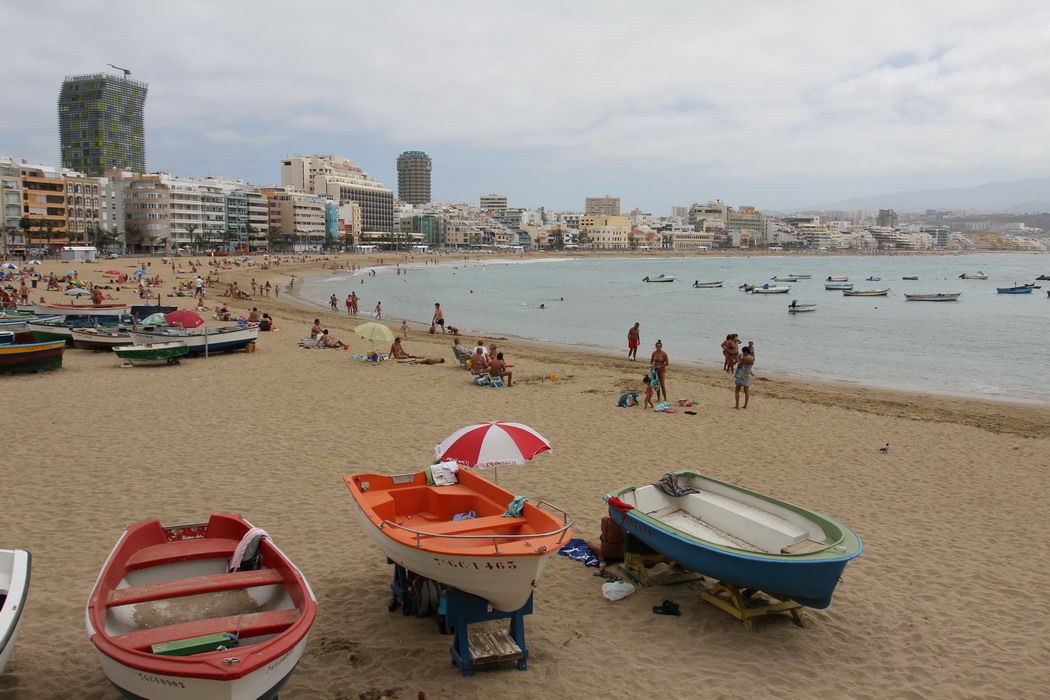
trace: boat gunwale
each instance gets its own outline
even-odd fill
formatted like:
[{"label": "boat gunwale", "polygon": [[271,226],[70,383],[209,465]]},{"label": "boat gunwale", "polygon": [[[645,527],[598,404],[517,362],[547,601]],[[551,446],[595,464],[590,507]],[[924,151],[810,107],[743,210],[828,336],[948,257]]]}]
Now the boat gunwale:
[{"label": "boat gunwale", "polygon": [[[549,506],[562,514],[563,524],[559,529],[544,533],[510,534],[493,534],[461,535],[429,532],[412,529],[389,520],[384,519],[377,527],[382,530],[389,525],[416,535],[416,547],[422,547],[420,536],[431,538],[474,539],[516,539],[545,538],[560,535],[556,543],[561,545],[564,533],[571,529],[575,522],[574,517],[567,511],[545,500],[541,500],[533,504],[538,508],[542,505]],[[493,545],[496,549],[495,553],[499,555],[498,542],[493,541]]]},{"label": "boat gunwale", "polygon": [[[4,652],[18,628],[28,595],[31,578],[32,556],[28,550],[14,549],[9,551],[12,556],[12,564],[17,566],[24,553],[25,568],[13,566],[11,579],[12,585],[9,589],[4,604],[4,608],[9,611],[12,609],[11,603],[11,592],[17,590],[18,592],[17,604],[14,611],[11,615],[11,624],[3,632],[3,636],[0,640],[0,655]],[[24,570],[24,575],[20,577],[20,586],[16,589],[13,584],[17,581],[15,574]]]}]

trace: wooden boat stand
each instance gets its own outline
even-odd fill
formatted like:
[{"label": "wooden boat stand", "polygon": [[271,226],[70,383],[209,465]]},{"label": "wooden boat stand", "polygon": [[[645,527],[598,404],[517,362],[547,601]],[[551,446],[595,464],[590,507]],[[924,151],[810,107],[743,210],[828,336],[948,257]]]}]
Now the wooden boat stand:
[{"label": "wooden boat stand", "polygon": [[[700,598],[738,619],[746,629],[752,630],[754,618],[777,613],[789,613],[796,625],[807,630],[811,625],[803,613],[804,606],[783,596],[753,589],[743,589],[734,584],[720,581],[700,593]],[[648,567],[656,563],[676,564],[663,555],[658,553],[627,533],[624,545],[624,560],[621,572],[638,586],[663,585],[703,579],[701,574],[682,569],[678,572],[664,575],[658,578],[650,576]],[[754,596],[759,593],[778,602],[762,605]]]},{"label": "wooden boat stand", "polygon": [[[388,559],[388,563],[394,564],[394,575],[391,584],[392,597],[387,609],[392,612],[400,605],[405,616],[414,613],[421,617],[434,611],[438,617],[438,628],[444,634],[451,634],[454,639],[449,650],[452,664],[458,666],[463,676],[471,676],[475,668],[506,661],[517,661],[518,670],[526,671],[529,653],[525,642],[524,615],[533,613],[533,597],[531,596],[523,607],[511,612],[495,611],[487,600],[438,583],[440,595],[436,611],[414,600],[410,578],[415,579],[417,575]],[[471,624],[509,619],[508,629],[470,629]]]},{"label": "wooden boat stand", "polygon": [[[743,589],[732,583],[721,581],[699,594],[701,598],[741,621],[746,629],[753,630],[753,618],[784,612],[790,613],[795,624],[804,629],[808,629],[810,624],[804,615],[802,605],[781,595],[750,589]],[[756,606],[752,604],[759,601],[753,597],[757,592],[779,602]],[[720,596],[723,594],[729,595],[729,601]]]}]

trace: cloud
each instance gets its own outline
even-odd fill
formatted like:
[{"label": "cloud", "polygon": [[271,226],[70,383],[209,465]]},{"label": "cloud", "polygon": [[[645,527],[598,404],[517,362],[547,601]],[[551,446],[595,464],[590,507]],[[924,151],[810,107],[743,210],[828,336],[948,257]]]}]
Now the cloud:
[{"label": "cloud", "polygon": [[[755,194],[776,199],[764,183],[800,176],[838,186],[863,175],[944,178],[991,173],[1044,174],[1050,166],[1050,148],[1041,132],[1050,99],[1041,88],[1050,78],[1050,8],[1018,0],[962,6],[940,0],[845,6],[831,2],[680,3],[575,2],[487,3],[476,2],[298,3],[190,0],[177,5],[97,0],[93,2],[57,2],[46,32],[39,32],[39,12],[23,4],[4,8],[8,53],[26,58],[3,78],[15,100],[0,114],[0,153],[56,161],[55,99],[64,74],[107,71],[107,62],[128,67],[151,87],[146,111],[149,166],[176,171],[192,167],[260,181],[273,181],[281,154],[314,150],[343,154],[392,184],[394,156],[406,148],[455,153],[497,177],[509,167],[528,171],[504,175],[537,199],[558,173],[571,173],[572,199],[582,201],[588,175],[604,183],[617,172],[625,189],[639,190],[632,178],[680,182],[675,191],[648,196],[705,199],[687,188],[699,178],[754,184]],[[271,149],[278,151],[268,174],[239,170]],[[389,153],[379,163],[362,162],[359,153]]]}]

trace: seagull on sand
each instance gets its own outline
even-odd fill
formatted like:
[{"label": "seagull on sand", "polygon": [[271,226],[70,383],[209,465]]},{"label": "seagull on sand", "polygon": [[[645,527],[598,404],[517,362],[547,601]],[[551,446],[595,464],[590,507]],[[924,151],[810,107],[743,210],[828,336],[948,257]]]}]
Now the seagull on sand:
[{"label": "seagull on sand", "polygon": [[883,453],[888,453],[890,447],[889,443],[886,443],[885,445],[880,448],[880,452]]}]

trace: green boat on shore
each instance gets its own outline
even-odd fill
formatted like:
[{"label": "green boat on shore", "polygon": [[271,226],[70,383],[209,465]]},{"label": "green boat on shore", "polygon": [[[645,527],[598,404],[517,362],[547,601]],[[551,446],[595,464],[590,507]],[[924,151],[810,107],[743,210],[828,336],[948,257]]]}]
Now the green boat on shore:
[{"label": "green boat on shore", "polygon": [[124,361],[122,367],[134,366],[131,360],[138,361],[162,360],[169,364],[180,364],[179,358],[189,353],[189,346],[183,341],[137,345],[129,345],[113,348],[113,352]]}]

